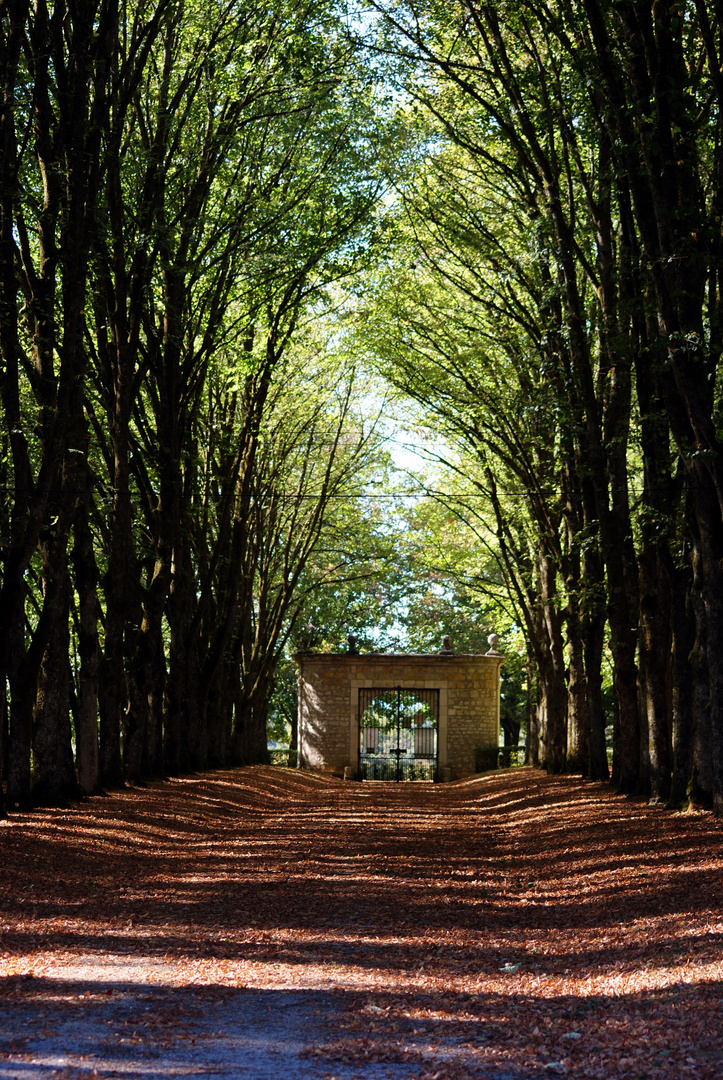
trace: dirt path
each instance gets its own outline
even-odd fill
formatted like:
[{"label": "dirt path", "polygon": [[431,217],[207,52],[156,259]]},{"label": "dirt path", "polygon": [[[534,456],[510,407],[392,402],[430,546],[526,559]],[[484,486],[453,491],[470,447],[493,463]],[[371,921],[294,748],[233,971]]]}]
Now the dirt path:
[{"label": "dirt path", "polygon": [[251,1080],[401,1080],[491,1077],[716,1078],[723,1076],[723,826],[706,815],[669,815],[611,795],[606,789],[519,769],[449,786],[345,784],[275,769],[217,772],[87,801],[69,810],[14,816],[0,828],[0,1078],[218,1077]]}]

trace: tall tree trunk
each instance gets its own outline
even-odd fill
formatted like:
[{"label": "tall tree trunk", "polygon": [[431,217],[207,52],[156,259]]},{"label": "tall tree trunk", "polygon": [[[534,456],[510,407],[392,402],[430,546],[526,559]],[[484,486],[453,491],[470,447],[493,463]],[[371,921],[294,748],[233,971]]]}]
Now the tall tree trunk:
[{"label": "tall tree trunk", "polygon": [[7,766],[8,738],[9,734],[8,727],[7,687],[4,675],[0,687],[0,817],[5,817],[4,784],[7,778]]},{"label": "tall tree trunk", "polygon": [[187,652],[187,689],[182,712],[183,741],[182,746],[182,767],[186,770],[201,770],[207,767],[207,742],[206,738],[207,726],[208,688],[204,681],[202,669],[198,654],[198,641],[193,641]]},{"label": "tall tree trunk", "polygon": [[[159,407],[158,427],[164,452],[159,481],[162,494],[155,518],[157,560],[161,561],[168,576],[168,595],[166,609],[169,631],[168,654],[168,676],[164,701],[163,734],[165,771],[173,776],[188,768],[187,733],[184,728],[184,701],[189,694],[189,647],[188,634],[192,620],[193,604],[190,592],[195,583],[185,572],[187,565],[185,549],[190,537],[183,521],[183,487],[179,464],[180,449],[176,444],[177,428],[170,403],[162,401]],[[167,381],[173,382],[174,362],[172,358],[169,363],[171,374]]]},{"label": "tall tree trunk", "polygon": [[[148,752],[149,707],[150,643],[144,625],[144,614],[141,607],[140,597],[135,596],[136,609],[131,616],[131,624],[139,627],[135,637],[135,643],[133,650],[126,663],[126,679],[128,691],[128,706],[123,721],[123,743],[124,749],[123,762],[124,774],[127,780],[135,782],[141,779],[143,762]],[[126,649],[132,639],[129,632],[126,636]]]},{"label": "tall tree trunk", "polygon": [[696,491],[697,517],[700,533],[701,564],[704,577],[703,606],[705,614],[707,640],[706,645],[709,694],[709,750],[712,785],[713,807],[716,814],[723,815],[723,653],[720,646],[723,641],[723,525],[720,519],[721,515],[713,487],[709,484]]},{"label": "tall tree trunk", "polygon": [[713,806],[713,773],[710,749],[711,739],[711,716],[707,634],[708,630],[704,598],[705,583],[697,531],[693,522],[693,533],[692,558],[693,578],[690,594],[690,601],[695,619],[695,642],[690,655],[694,681],[693,708],[694,723],[693,740],[693,764],[688,790],[690,806],[709,808]]},{"label": "tall tree trunk", "polygon": [[602,563],[597,546],[588,546],[582,561],[583,580],[586,587],[586,609],[583,627],[588,743],[587,776],[592,780],[608,780],[609,768],[607,759],[606,722],[602,692],[602,661],[604,646],[606,619],[604,577]]},{"label": "tall tree trunk", "polygon": [[548,662],[543,673],[543,689],[545,713],[545,767],[549,773],[560,773],[564,771],[566,759],[567,708],[567,691],[565,681],[565,670],[564,649],[556,585],[557,567],[554,559],[543,554],[540,559],[540,580],[544,622],[548,643]]},{"label": "tall tree trunk", "polygon": [[77,511],[74,532],[73,564],[75,585],[78,595],[78,647],[80,664],[78,692],[74,717],[76,738],[76,757],[79,787],[87,796],[100,790],[98,730],[98,698],[100,659],[98,636],[98,623],[100,611],[97,593],[98,574],[86,506],[81,503]]},{"label": "tall tree trunk", "polygon": [[672,579],[674,572],[669,546],[675,512],[671,471],[669,424],[662,405],[656,372],[664,366],[664,356],[647,348],[648,342],[655,339],[658,329],[649,317],[647,323],[640,321],[640,334],[644,344],[636,353],[636,382],[641,421],[641,445],[643,453],[643,496],[640,517],[641,532],[640,573],[640,653],[643,670],[643,715],[646,721],[645,737],[649,758],[650,799],[653,804],[665,803],[669,799],[672,773],[671,712],[672,615]]},{"label": "tall tree trunk", "polygon": [[40,620],[44,625],[44,644],[38,674],[33,727],[33,753],[34,767],[32,799],[36,805],[64,804],[79,793],[75,774],[71,740],[70,710],[69,628],[70,610],[69,579],[66,561],[65,538],[52,545],[52,570],[47,559],[44,581],[45,597]]},{"label": "tall tree trunk", "polygon": [[[613,682],[615,698],[615,729],[613,747],[613,784],[620,792],[630,794],[637,792],[640,778],[640,727],[638,705],[638,684],[634,641],[630,640],[628,620],[621,619],[610,614],[611,632],[611,649],[614,660]],[[616,601],[621,602],[619,595]]]},{"label": "tall tree trunk", "polygon": [[[184,746],[185,733],[183,729],[184,698],[188,691],[188,657],[183,634],[183,625],[178,618],[178,609],[172,618],[168,617],[171,628],[169,646],[168,676],[165,699],[164,730],[164,756],[165,770],[171,775],[178,775],[186,766]],[[174,608],[179,598],[177,594],[171,598]]]},{"label": "tall tree trunk", "polygon": [[[290,723],[289,756],[289,766],[294,767],[298,766],[298,743],[299,721],[298,694],[291,714]],[[529,726],[527,730],[529,733]]]},{"label": "tall tree trunk", "polygon": [[164,701],[166,682],[166,662],[164,650],[162,623],[158,619],[151,641],[151,670],[148,685],[149,726],[148,739],[148,760],[144,770],[149,776],[160,777],[164,775],[163,734]]},{"label": "tall tree trunk", "polygon": [[530,649],[528,648],[526,668],[527,674],[526,711],[525,765],[537,766],[540,764],[540,740],[536,707],[538,678],[535,663]]},{"label": "tall tree trunk", "polygon": [[209,699],[209,763],[216,767],[227,765],[229,758],[233,721],[233,713],[236,685],[239,679],[239,666],[235,658],[229,657],[223,664],[218,677],[214,682]]},{"label": "tall tree trunk", "polygon": [[608,453],[608,465],[611,505],[607,508],[607,491],[601,490],[598,495],[601,520],[601,542],[608,583],[607,613],[611,636],[610,643],[614,666],[613,681],[618,721],[618,740],[614,749],[618,754],[616,787],[623,793],[632,794],[638,790],[640,775],[640,719],[638,703],[638,674],[636,666],[638,607],[638,573],[629,508],[627,470],[625,455],[627,440],[621,440],[620,429],[629,423],[629,367],[622,365],[625,369],[620,378],[623,386],[619,393],[619,413],[609,405],[607,441],[615,443],[616,453]]},{"label": "tall tree trunk", "polygon": [[646,672],[645,657],[641,649],[638,656],[637,672],[638,676],[638,712],[641,719],[640,730],[640,743],[639,750],[637,794],[649,799],[651,787],[650,777],[651,767],[651,761],[649,741],[649,733],[646,712]]},{"label": "tall tree trunk", "polygon": [[145,593],[143,610],[128,670],[130,713],[139,719],[132,721],[143,734],[138,743],[138,752],[132,763],[124,762],[128,779],[137,779],[141,776],[161,776],[163,772],[163,730],[164,698],[166,683],[166,666],[163,637],[163,617],[170,573],[158,546],[157,555],[150,583]]},{"label": "tall tree trunk", "polygon": [[9,665],[8,680],[10,692],[7,800],[8,810],[27,810],[30,806],[32,726],[32,714],[35,689],[35,672],[25,644],[24,614],[21,605],[20,616],[11,620],[11,634],[9,643]]},{"label": "tall tree trunk", "polygon": [[621,733],[621,727],[619,703],[616,693],[613,693],[613,720],[612,743],[612,763],[610,775],[610,783],[615,790],[619,790],[621,773],[620,769],[621,755],[620,751]]},{"label": "tall tree trunk", "polygon": [[253,740],[248,744],[248,757],[259,764],[270,764],[270,758],[268,747],[268,729],[269,687],[266,686],[262,695],[259,695],[254,704],[253,711]]},{"label": "tall tree trunk", "polygon": [[104,785],[119,786],[123,784],[124,776],[121,748],[121,733],[128,703],[128,698],[125,674],[125,636],[128,620],[128,583],[131,554],[131,513],[127,453],[127,431],[123,436],[116,434],[112,479],[114,496],[110,527],[110,548],[107,571],[103,582],[106,601],[104,628],[104,651],[101,664],[101,679],[99,699],[100,723],[100,760],[101,778]]},{"label": "tall tree trunk", "polygon": [[235,717],[235,728],[241,749],[241,761],[243,765],[268,764],[270,760],[268,750],[267,729],[268,701],[262,695],[249,699],[243,696],[241,706]]},{"label": "tall tree trunk", "polygon": [[587,703],[587,691],[584,658],[584,649],[579,614],[577,610],[577,598],[573,592],[568,609],[567,632],[569,669],[568,688],[568,703],[566,771],[588,773],[589,743]]},{"label": "tall tree trunk", "polygon": [[670,702],[669,698],[671,643],[670,629],[671,611],[669,583],[655,543],[643,549],[640,562],[641,584],[641,667],[643,674],[642,687],[647,728],[646,737],[649,755],[650,801],[654,804],[666,803],[669,796],[672,770],[670,736]]},{"label": "tall tree trunk", "polygon": [[674,808],[684,807],[688,800],[688,788],[693,772],[694,694],[694,680],[691,656],[695,647],[695,620],[689,593],[692,584],[691,575],[687,569],[674,570],[672,581],[672,602],[671,606],[672,622],[672,739],[673,761],[672,778],[669,805]]}]

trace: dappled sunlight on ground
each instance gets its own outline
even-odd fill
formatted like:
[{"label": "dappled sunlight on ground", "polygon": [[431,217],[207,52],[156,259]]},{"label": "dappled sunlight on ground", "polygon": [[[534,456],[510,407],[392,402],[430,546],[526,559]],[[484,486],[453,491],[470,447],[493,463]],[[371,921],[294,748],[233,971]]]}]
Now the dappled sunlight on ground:
[{"label": "dappled sunlight on ground", "polygon": [[[316,1077],[452,1077],[719,1077],[723,1071],[723,856],[721,823],[704,814],[673,815],[611,794],[605,787],[521,769],[448,785],[344,783],[279,768],[216,771],[86,800],[70,809],[14,815],[0,826],[0,975],[0,994],[0,1077],[52,1075],[40,1060],[43,1024],[92,1014],[97,1025],[130,1000],[132,1036],[109,1032],[107,1047],[85,1047],[96,1076],[115,1076],[107,1055],[121,1047],[124,1076],[142,1048],[155,1054],[151,1076],[194,1072],[190,1039],[220,1054],[217,1073],[265,1077],[263,1061],[290,1034],[268,1001],[285,1002],[298,1032],[286,1048],[286,1075]],[[239,1008],[255,1038],[243,1049],[212,1017],[232,1031]],[[29,1018],[23,1046],[11,1027],[20,1015]],[[82,1062],[60,1064],[84,1076]]]}]

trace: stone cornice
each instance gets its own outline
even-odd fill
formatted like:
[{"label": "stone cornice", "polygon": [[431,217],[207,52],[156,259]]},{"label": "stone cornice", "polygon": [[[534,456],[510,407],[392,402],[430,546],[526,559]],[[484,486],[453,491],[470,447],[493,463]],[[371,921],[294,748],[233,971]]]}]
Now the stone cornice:
[{"label": "stone cornice", "polygon": [[489,661],[504,662],[505,658],[501,653],[472,654],[444,653],[414,654],[410,653],[391,653],[335,654],[308,652],[293,653],[293,659],[298,663],[305,660],[309,660],[333,663],[340,663],[361,664],[382,662],[386,664],[391,663],[451,663]]}]

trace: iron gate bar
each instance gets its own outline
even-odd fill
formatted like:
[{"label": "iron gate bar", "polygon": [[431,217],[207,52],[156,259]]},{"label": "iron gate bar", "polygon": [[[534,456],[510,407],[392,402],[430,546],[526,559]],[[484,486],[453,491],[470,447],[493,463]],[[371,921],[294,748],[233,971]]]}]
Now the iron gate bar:
[{"label": "iron gate bar", "polygon": [[439,689],[396,688],[375,687],[359,688],[359,715],[360,771],[362,779],[421,779],[432,780],[437,779],[439,711]]}]

